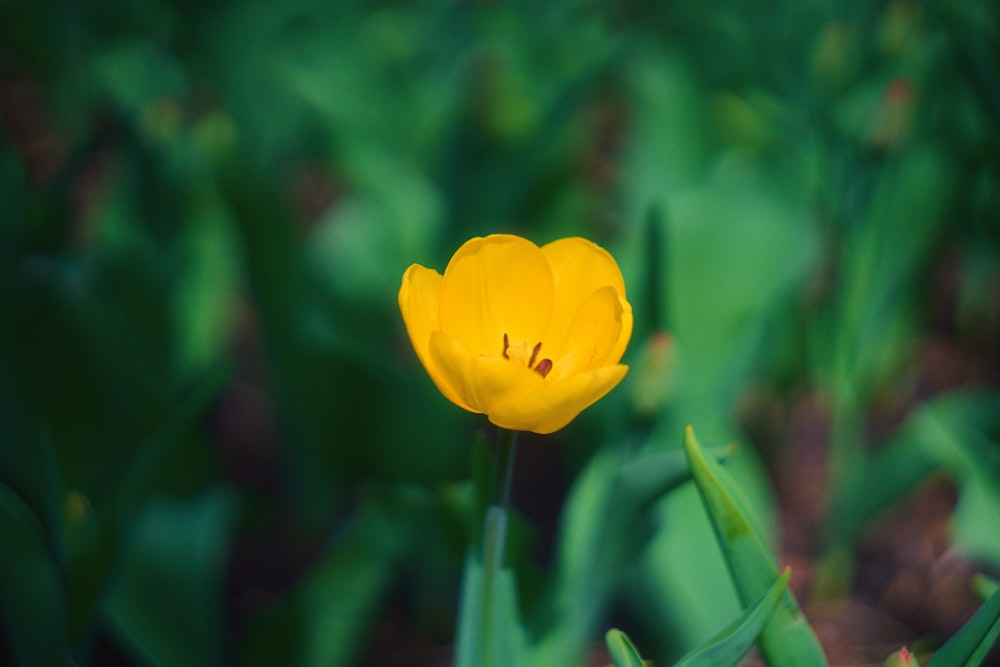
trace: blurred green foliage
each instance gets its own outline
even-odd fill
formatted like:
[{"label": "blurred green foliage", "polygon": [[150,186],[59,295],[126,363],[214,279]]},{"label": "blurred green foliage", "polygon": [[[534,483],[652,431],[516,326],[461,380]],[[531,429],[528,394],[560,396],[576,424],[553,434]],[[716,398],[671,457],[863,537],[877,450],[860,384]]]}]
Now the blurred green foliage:
[{"label": "blurred green foliage", "polygon": [[[584,235],[612,250],[623,269],[637,320],[625,383],[557,436],[524,439],[511,552],[529,637],[544,656],[569,664],[599,642],[611,616],[635,624],[644,656],[674,661],[739,616],[741,606],[696,491],[689,483],[653,502],[648,485],[668,478],[687,423],[709,444],[742,443],[726,463],[776,550],[782,526],[773,488],[799,447],[767,415],[789,415],[804,394],[819,396],[829,418],[829,474],[818,595],[850,595],[857,543],[870,524],[935,473],[956,485],[953,544],[994,575],[1000,568],[1000,360],[1000,9],[974,0],[793,3],[523,2],[22,2],[0,0],[0,628],[0,661],[21,664],[366,664],[398,654],[405,664],[431,663],[454,638],[462,559],[478,522],[471,442],[484,421],[455,408],[436,392],[408,346],[394,299],[402,272],[412,261],[442,269],[452,251],[470,236],[510,230],[542,243],[565,235]],[[908,415],[899,428],[878,432],[887,404]]]}]

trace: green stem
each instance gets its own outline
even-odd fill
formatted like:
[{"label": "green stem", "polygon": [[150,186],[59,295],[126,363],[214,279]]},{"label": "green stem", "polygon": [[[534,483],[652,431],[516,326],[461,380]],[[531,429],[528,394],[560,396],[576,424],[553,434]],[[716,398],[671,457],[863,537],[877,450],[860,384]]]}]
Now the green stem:
[{"label": "green stem", "polygon": [[509,498],[513,467],[517,432],[500,428],[493,482],[490,496],[491,500],[484,519],[482,549],[483,577],[483,609],[480,618],[482,623],[480,636],[482,643],[480,647],[481,663],[484,667],[498,664],[495,659],[498,654],[497,648],[494,644],[494,623],[498,616],[494,612],[501,599],[495,594],[496,584],[502,567],[505,548]]},{"label": "green stem", "polygon": [[843,389],[834,396],[834,401],[830,437],[828,483],[830,494],[842,493],[845,479],[852,467],[857,465],[859,458],[864,454],[864,418],[861,401],[852,389]]},{"label": "green stem", "polygon": [[513,469],[514,457],[516,446],[517,431],[505,429],[499,429],[497,455],[495,464],[493,485],[491,491],[491,506],[499,506],[505,509],[508,505]]},{"label": "green stem", "polygon": [[853,536],[844,532],[839,507],[851,491],[852,474],[863,463],[864,447],[864,419],[860,401],[854,393],[847,389],[842,389],[835,397],[830,436],[827,483],[828,511],[827,509],[825,544],[818,560],[812,597],[818,601],[844,598],[849,594],[854,577]]}]

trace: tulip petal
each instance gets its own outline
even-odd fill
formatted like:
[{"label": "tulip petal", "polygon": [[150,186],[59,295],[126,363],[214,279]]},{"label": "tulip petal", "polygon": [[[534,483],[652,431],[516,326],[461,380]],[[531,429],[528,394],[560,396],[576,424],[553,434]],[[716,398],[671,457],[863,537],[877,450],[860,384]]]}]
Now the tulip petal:
[{"label": "tulip petal", "polygon": [[544,378],[525,367],[499,357],[486,357],[471,353],[465,343],[440,332],[434,332],[431,337],[430,352],[435,367],[439,369],[445,383],[450,385],[471,412],[488,413],[490,405],[500,396],[512,391],[517,392],[522,385],[531,383],[544,384]]},{"label": "tulip petal", "polygon": [[431,334],[430,351],[434,366],[439,370],[446,385],[454,389],[461,401],[454,401],[472,412],[485,413],[491,422],[500,427],[544,434],[553,432],[565,426],[583,410],[601,398],[619,383],[629,368],[624,365],[605,366],[577,374],[560,381],[549,381],[530,369],[502,358],[481,356],[472,353],[458,340],[439,332]]},{"label": "tulip petal", "polygon": [[428,358],[428,349],[431,331],[440,329],[439,314],[439,303],[442,278],[437,272],[414,263],[404,272],[398,296],[400,310],[409,336],[419,358],[425,365]]},{"label": "tulip petal", "polygon": [[553,296],[552,272],[545,257],[537,246],[523,238],[510,235],[493,235],[467,241],[453,256],[445,271],[441,288],[440,307],[441,330],[450,337],[463,341],[470,352],[479,355],[498,356],[502,353],[503,335],[532,344],[542,339],[552,312]]},{"label": "tulip petal", "polygon": [[579,305],[570,322],[568,337],[562,341],[555,342],[556,355],[553,376],[554,380],[605,365],[615,364],[619,361],[630,338],[633,324],[631,307],[612,286],[605,286],[590,293]]},{"label": "tulip petal", "polygon": [[578,237],[559,239],[540,248],[551,266],[554,284],[554,300],[553,313],[547,339],[564,340],[570,328],[570,324],[580,305],[590,294],[601,287],[610,286],[616,290],[624,301],[626,294],[623,277],[615,260],[606,250],[588,240]]},{"label": "tulip petal", "polygon": [[491,422],[503,428],[528,431],[543,434],[551,433],[564,427],[585,409],[604,396],[622,380],[629,367],[624,365],[615,365],[598,368],[579,374],[558,382],[544,382],[537,384],[523,383],[502,395],[494,397],[486,411]]},{"label": "tulip petal", "polygon": [[418,358],[435,384],[444,396],[460,407],[469,410],[468,406],[451,387],[437,368],[431,356],[429,347],[432,333],[440,328],[439,317],[439,306],[442,281],[442,276],[435,271],[414,263],[404,273],[398,296],[399,305],[407,332]]},{"label": "tulip petal", "polygon": [[630,341],[633,329],[634,323],[632,308],[630,304],[623,296],[619,296],[622,309],[621,320],[621,328],[618,336],[607,355],[601,362],[605,364],[618,363],[623,356]]}]

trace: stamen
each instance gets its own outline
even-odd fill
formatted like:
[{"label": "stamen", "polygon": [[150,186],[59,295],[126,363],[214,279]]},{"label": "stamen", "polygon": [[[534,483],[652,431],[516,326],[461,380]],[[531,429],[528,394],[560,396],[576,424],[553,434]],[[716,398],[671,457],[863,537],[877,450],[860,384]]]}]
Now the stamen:
[{"label": "stamen", "polygon": [[536,359],[539,353],[542,343],[538,342],[534,347],[528,365],[529,368],[532,368],[535,364]]},{"label": "stamen", "polygon": [[542,342],[537,342],[533,347],[529,357],[526,344],[515,339],[513,346],[509,335],[505,332],[503,336],[503,345],[502,354],[503,358],[533,370],[544,378],[551,372],[553,365],[552,360],[547,358],[539,360],[542,346]]}]

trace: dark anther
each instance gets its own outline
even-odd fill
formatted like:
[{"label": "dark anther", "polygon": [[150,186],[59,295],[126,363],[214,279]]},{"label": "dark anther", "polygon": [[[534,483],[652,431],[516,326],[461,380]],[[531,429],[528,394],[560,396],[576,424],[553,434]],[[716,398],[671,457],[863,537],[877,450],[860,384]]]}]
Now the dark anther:
[{"label": "dark anther", "polygon": [[505,359],[509,359],[508,352],[509,345],[509,341],[508,334],[504,332],[503,337],[503,350],[502,354]]},{"label": "dark anther", "polygon": [[547,376],[552,369],[554,363],[549,359],[545,358],[545,359],[540,360],[533,370],[539,373],[543,378]]},{"label": "dark anther", "polygon": [[532,368],[535,364],[536,359],[538,355],[542,344],[539,341],[534,347],[528,365],[529,368]]}]

